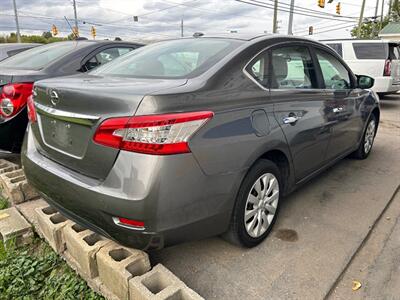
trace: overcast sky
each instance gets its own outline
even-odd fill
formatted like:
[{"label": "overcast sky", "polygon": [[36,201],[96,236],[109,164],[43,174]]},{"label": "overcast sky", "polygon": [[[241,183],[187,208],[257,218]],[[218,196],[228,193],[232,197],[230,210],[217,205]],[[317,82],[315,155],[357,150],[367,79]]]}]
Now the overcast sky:
[{"label": "overcast sky", "polygon": [[[208,34],[220,34],[235,31],[242,33],[255,33],[272,32],[272,23],[273,9],[258,7],[232,0],[76,0],[79,24],[81,36],[90,37],[89,33],[90,27],[94,24],[97,30],[98,39],[120,37],[125,40],[148,39],[159,39],[179,37],[180,33],[181,20],[183,19],[185,36],[190,36],[195,32],[202,32]],[[19,19],[22,34],[40,34],[44,31],[49,31],[53,23],[59,28],[60,36],[66,36],[70,31],[64,16],[73,24],[73,11],[72,0],[16,0],[19,13]],[[360,13],[361,0],[341,0],[342,16],[354,18],[339,18],[326,15],[324,19],[296,14],[294,16],[294,34],[299,35],[307,35],[309,26],[314,25],[315,38],[321,39],[350,37],[350,31]],[[0,35],[15,31],[15,22],[13,13],[12,0],[0,0]],[[320,9],[317,5],[317,0],[295,0],[296,12],[305,13],[301,8],[311,9],[325,13],[335,14],[335,8],[338,0],[326,5],[325,9]],[[286,34],[289,15],[287,11],[291,0],[279,0],[279,7],[282,11],[278,11],[279,33]],[[366,0],[365,16],[369,17],[374,15],[377,0]],[[273,0],[257,0],[258,3],[263,2],[273,6]],[[133,16],[139,16],[139,22],[133,22]],[[381,4],[379,4],[379,15],[381,10]],[[388,9],[385,3],[385,14]],[[254,0],[243,0],[249,2]]]}]

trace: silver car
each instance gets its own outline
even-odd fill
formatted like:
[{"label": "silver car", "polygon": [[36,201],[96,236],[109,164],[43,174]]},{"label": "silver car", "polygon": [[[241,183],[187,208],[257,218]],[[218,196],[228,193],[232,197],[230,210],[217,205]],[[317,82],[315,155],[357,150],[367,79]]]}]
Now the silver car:
[{"label": "silver car", "polygon": [[22,152],[22,158],[27,178],[50,204],[74,221],[121,243],[143,249],[155,249],[181,242],[222,234],[230,241],[248,247],[256,246],[268,235],[276,219],[282,197],[339,160],[349,155],[363,160],[369,155],[378,126],[380,115],[379,105],[375,94],[367,89],[373,85],[373,79],[366,76],[355,76],[339,56],[329,47],[308,39],[283,36],[262,36],[245,38],[203,37],[164,41],[143,47],[87,74],[65,78],[49,79],[35,83],[33,96],[28,103],[30,121]]}]

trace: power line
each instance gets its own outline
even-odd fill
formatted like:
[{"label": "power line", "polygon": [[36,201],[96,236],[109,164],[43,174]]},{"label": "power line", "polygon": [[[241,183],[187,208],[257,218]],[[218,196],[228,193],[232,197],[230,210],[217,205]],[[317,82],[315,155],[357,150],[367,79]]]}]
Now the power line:
[{"label": "power line", "polygon": [[[343,26],[334,28],[332,28],[328,30],[317,32],[316,31],[316,35],[328,32],[335,31],[348,28],[353,26],[355,25],[347,25]],[[303,37],[305,36],[309,36],[307,35],[303,35]]]},{"label": "power line", "polygon": [[[333,17],[346,18],[354,18],[354,17],[339,15],[334,14],[321,11],[312,9],[306,8],[300,6],[294,5],[294,8],[301,12],[313,13],[316,14],[329,16]],[[286,7],[283,8],[288,9],[289,9],[291,5],[291,4],[283,2],[278,3]],[[251,1],[259,3],[262,4],[264,4],[268,5],[269,4],[261,1],[253,0]],[[274,0],[266,0],[264,1],[274,2]]]},{"label": "power line", "polygon": [[[341,19],[336,19],[322,16],[311,14],[300,12],[295,10],[294,13],[295,14],[306,16],[310,17],[323,19],[328,20],[333,20],[341,22],[352,22],[354,21]],[[247,1],[252,1],[254,2],[249,2],[242,0],[235,0],[235,1],[247,4],[265,8],[269,9],[273,9],[273,6],[268,6],[270,5],[263,2],[259,3],[255,3],[260,1],[253,0],[249,0]],[[282,8],[278,8],[278,11],[286,12],[290,12],[289,10]],[[265,4],[260,4],[263,3]]]}]

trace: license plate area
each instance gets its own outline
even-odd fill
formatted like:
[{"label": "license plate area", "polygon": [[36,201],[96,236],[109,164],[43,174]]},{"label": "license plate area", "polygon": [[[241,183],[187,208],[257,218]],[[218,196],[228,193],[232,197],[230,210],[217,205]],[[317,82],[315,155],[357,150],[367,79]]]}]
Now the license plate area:
[{"label": "license plate area", "polygon": [[83,158],[86,152],[91,132],[90,128],[86,126],[65,121],[49,117],[49,116],[38,114],[38,118],[42,139],[45,145],[48,147],[73,157],[78,158]]}]

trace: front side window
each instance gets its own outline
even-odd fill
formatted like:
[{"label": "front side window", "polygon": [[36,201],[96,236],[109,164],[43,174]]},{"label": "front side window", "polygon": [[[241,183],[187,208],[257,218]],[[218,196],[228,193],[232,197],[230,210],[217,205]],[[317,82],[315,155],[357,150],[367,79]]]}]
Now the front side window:
[{"label": "front side window", "polygon": [[326,89],[336,89],[334,90],[343,89],[351,89],[351,82],[349,73],[347,69],[343,65],[343,64],[330,54],[322,50],[316,49],[317,58],[319,62],[321,69]]},{"label": "front side window", "polygon": [[308,89],[317,88],[318,86],[315,69],[308,48],[303,46],[291,46],[272,50],[271,62],[272,68],[271,88],[282,89]]},{"label": "front side window", "polygon": [[229,54],[243,43],[243,41],[230,39],[202,38],[196,38],[194,39],[187,39],[168,41],[157,43],[140,48],[104,66],[98,68],[92,73],[110,76],[128,77],[139,78],[189,78],[197,76],[203,73]]}]

